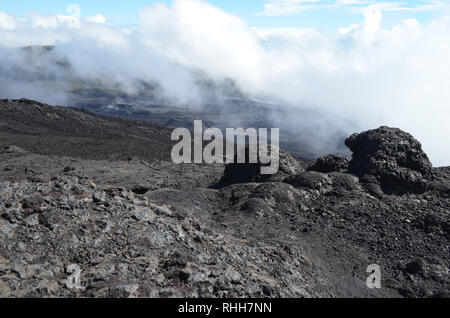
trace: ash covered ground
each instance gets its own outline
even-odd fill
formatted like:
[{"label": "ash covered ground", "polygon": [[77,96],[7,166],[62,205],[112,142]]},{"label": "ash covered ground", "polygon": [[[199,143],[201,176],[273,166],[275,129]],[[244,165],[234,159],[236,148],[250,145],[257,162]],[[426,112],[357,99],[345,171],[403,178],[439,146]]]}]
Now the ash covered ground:
[{"label": "ash covered ground", "polygon": [[[417,139],[400,129],[384,127],[352,135],[345,142],[353,156],[328,155],[315,160],[296,158],[282,151],[279,173],[269,178],[259,176],[255,165],[174,165],[170,159],[170,129],[154,125],[148,122],[105,117],[81,109],[51,106],[28,100],[0,100],[0,296],[5,297],[449,297],[450,167],[433,168]],[[378,263],[381,268],[381,289],[370,289],[366,286],[367,266]],[[67,266],[76,263],[81,269],[79,288],[71,289],[66,284],[69,274]]]}]

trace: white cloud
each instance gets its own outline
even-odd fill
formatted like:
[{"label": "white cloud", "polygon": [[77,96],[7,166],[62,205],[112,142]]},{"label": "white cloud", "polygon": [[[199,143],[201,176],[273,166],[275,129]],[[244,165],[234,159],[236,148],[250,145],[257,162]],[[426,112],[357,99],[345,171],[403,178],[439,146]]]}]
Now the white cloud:
[{"label": "white cloud", "polygon": [[370,3],[374,1],[372,0],[336,0],[335,4],[339,6],[340,5],[365,5]]},{"label": "white cloud", "polygon": [[415,5],[410,5],[406,2],[401,0],[387,1],[365,0],[265,0],[264,9],[262,12],[258,12],[257,15],[274,16],[292,15],[300,13],[307,10],[318,9],[333,9],[345,7],[350,7],[356,12],[363,12],[367,10],[388,11],[432,11],[448,9],[449,5],[448,2],[440,0],[423,0]]},{"label": "white cloud", "polygon": [[266,0],[264,6],[264,10],[257,15],[276,16],[289,15],[296,14],[309,9],[316,8],[327,5],[329,1],[317,0]]},{"label": "white cloud", "polygon": [[[42,45],[57,44],[55,53],[65,57],[74,67],[78,76],[90,79],[100,79],[122,84],[125,89],[133,90],[136,80],[157,80],[167,95],[177,102],[197,103],[202,99],[192,71],[201,71],[217,81],[227,78],[233,78],[242,89],[252,97],[276,100],[299,109],[298,117],[284,118],[294,127],[306,124],[300,114],[313,110],[325,119],[310,124],[320,128],[325,142],[336,133],[328,128],[325,118],[348,133],[384,125],[396,126],[410,132],[422,142],[425,150],[436,165],[450,165],[450,126],[447,122],[450,117],[449,99],[450,57],[450,18],[444,16],[426,25],[421,25],[415,20],[407,20],[387,30],[381,27],[382,11],[371,7],[361,23],[341,28],[339,35],[329,36],[312,29],[282,28],[261,29],[249,27],[246,22],[203,1],[195,0],[177,0],[170,6],[160,4],[141,10],[139,27],[125,29],[83,20],[79,29],[71,28],[54,16],[30,16],[24,21],[0,13],[0,43],[5,46]],[[11,65],[18,62],[19,57],[10,55],[3,49],[0,55],[0,63]]]},{"label": "white cloud", "polygon": [[107,20],[105,16],[101,14],[98,14],[91,16],[85,19],[88,21],[100,24],[106,24]]},{"label": "white cloud", "polygon": [[6,13],[0,11],[0,29],[7,30],[14,30],[15,28],[16,22],[14,17]]},{"label": "white cloud", "polygon": [[244,21],[202,1],[189,1],[175,1],[170,9],[164,4],[160,4],[141,10],[140,17],[141,34],[144,42],[148,49],[153,50],[177,63],[204,70],[213,77],[224,76],[239,79],[244,78],[248,85],[262,85],[263,77],[261,66],[265,63],[265,52],[258,42],[258,38],[253,34]]}]

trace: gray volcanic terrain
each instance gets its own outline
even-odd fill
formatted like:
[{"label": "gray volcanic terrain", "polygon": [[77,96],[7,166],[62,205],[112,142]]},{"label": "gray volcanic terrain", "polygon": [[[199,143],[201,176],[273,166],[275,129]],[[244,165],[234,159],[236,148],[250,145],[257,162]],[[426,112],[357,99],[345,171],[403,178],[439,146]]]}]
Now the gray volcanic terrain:
[{"label": "gray volcanic terrain", "polygon": [[[127,115],[127,119],[103,116],[79,108],[55,107],[29,100],[0,100],[0,296],[5,297],[449,297],[450,171],[449,167],[433,168],[417,139],[399,128],[382,127],[348,136],[345,142],[353,156],[327,155],[315,160],[297,158],[299,153],[281,152],[280,172],[267,179],[257,174],[259,164],[177,164],[171,162],[170,128],[160,125],[175,126],[186,119],[173,116],[159,125]],[[371,289],[366,286],[367,266],[379,263],[381,271],[381,289]],[[69,283],[73,263],[81,269],[79,285],[72,289]]]}]

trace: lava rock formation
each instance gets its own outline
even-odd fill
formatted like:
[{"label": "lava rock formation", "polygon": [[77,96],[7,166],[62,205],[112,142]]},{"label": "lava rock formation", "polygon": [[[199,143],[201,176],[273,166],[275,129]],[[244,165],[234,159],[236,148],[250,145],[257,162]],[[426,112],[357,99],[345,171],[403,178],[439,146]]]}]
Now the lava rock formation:
[{"label": "lava rock formation", "polygon": [[433,171],[432,166],[427,156],[422,150],[421,144],[413,137],[409,134],[396,128],[392,128],[383,126],[377,129],[364,132],[359,134],[355,134],[348,138],[345,143],[353,153],[352,159],[349,166],[351,172],[365,180],[373,180],[372,176],[378,181],[382,189],[387,192],[397,192],[401,193],[410,192],[424,192],[427,188],[429,181],[433,180]]}]

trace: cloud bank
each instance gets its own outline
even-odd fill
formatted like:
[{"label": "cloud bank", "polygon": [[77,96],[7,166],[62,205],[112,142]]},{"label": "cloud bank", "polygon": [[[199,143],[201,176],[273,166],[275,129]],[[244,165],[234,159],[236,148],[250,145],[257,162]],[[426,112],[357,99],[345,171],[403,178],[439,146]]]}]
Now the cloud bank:
[{"label": "cloud bank", "polygon": [[[139,26],[124,28],[109,26],[104,16],[99,15],[82,20],[79,27],[74,27],[72,16],[30,14],[24,19],[0,11],[0,63],[4,74],[11,74],[10,88],[0,87],[0,94],[12,97],[25,91],[42,91],[43,87],[35,87],[29,83],[21,87],[20,76],[14,73],[19,64],[23,66],[23,59],[9,48],[33,45],[55,45],[55,56],[63,57],[73,68],[76,77],[93,80],[108,80],[131,91],[136,89],[135,82],[141,80],[158,82],[166,96],[177,102],[191,104],[201,103],[201,92],[196,83],[199,72],[218,82],[232,78],[241,90],[253,98],[274,101],[298,109],[297,115],[288,122],[306,124],[302,120],[302,112],[312,111],[319,115],[316,120],[331,121],[347,133],[387,125],[399,127],[411,133],[420,140],[435,165],[450,165],[450,126],[446,123],[450,115],[450,40],[450,17],[444,14],[429,24],[421,25],[415,20],[406,20],[390,29],[381,28],[382,10],[376,7],[367,6],[361,23],[340,28],[336,35],[329,36],[312,29],[284,28],[259,29],[248,26],[245,21],[201,0],[175,0],[170,6],[159,3],[140,11]],[[327,125],[313,124],[320,128],[324,139],[332,135],[334,131],[327,131]],[[64,76],[57,70],[53,70],[53,77]],[[49,91],[46,98],[57,98]]]}]

